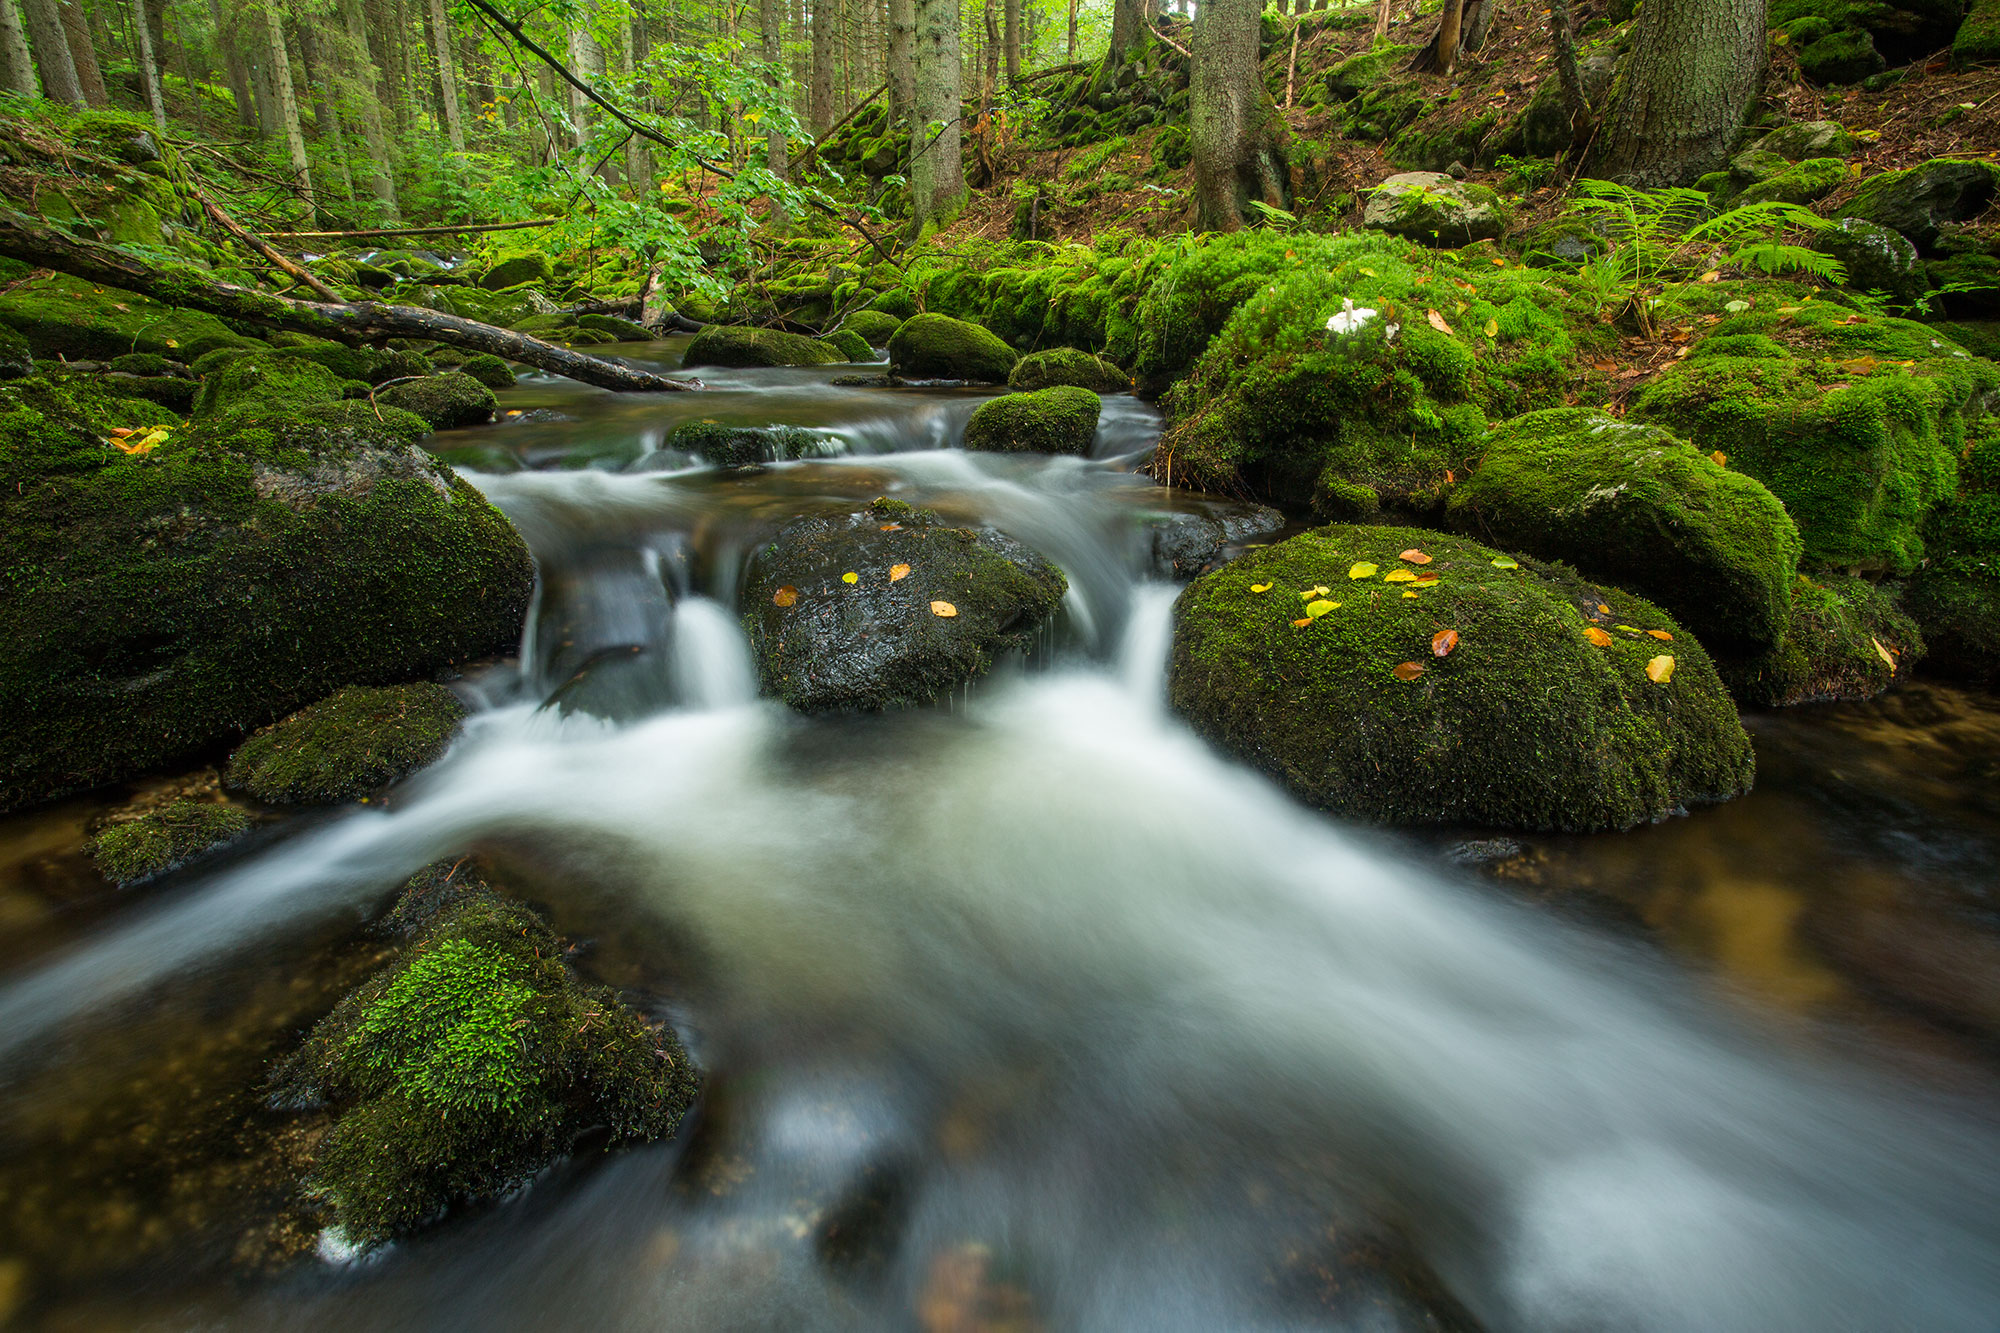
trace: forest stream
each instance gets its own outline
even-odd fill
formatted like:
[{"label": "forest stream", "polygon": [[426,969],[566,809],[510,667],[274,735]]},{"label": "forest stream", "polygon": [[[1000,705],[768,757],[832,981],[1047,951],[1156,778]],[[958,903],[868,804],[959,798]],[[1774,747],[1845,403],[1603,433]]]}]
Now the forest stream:
[{"label": "forest stream", "polygon": [[[522,651],[454,684],[476,713],[447,757],[375,805],[284,818],[224,855],[123,895],[94,879],[78,847],[99,795],[0,820],[0,1056],[14,1092],[0,1136],[0,1195],[48,1181],[56,1228],[98,1145],[65,1129],[64,1107],[132,1086],[194,1026],[297,1033],[341,948],[407,876],[435,860],[483,853],[576,941],[578,966],[668,1017],[705,1072],[702,1100],[673,1140],[572,1159],[457,1225],[356,1258],[328,1235],[308,1262],[255,1278],[170,1247],[119,1290],[0,1270],[0,1292],[34,1286],[21,1316],[46,1329],[1667,1330],[1983,1330],[2000,1310],[2000,901],[2000,703],[1922,682],[1872,701],[1748,716],[1760,766],[1751,796],[1620,835],[1497,838],[1479,829],[1387,834],[1330,819],[1194,737],[1165,707],[1172,584],[1154,574],[1154,533],[1176,511],[1227,517],[1238,507],[1159,487],[1132,472],[1158,435],[1153,408],[1109,395],[1090,458],[971,454],[955,447],[980,392],[835,386],[852,366],[704,372],[704,394],[616,395],[541,376],[501,395],[502,421],[431,441],[517,525],[540,571]],[[881,495],[1002,530],[1068,574],[1063,612],[1035,649],[934,710],[805,717],[760,694],[736,604],[747,555],[799,513],[851,509]],[[708,418],[824,432],[828,457],[724,472],[661,448],[674,424]],[[679,341],[631,358],[672,372]]]}]

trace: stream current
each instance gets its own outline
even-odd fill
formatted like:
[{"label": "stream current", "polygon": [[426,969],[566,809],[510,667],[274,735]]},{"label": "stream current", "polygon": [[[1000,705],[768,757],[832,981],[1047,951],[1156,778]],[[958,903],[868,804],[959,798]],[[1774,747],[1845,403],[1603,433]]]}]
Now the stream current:
[{"label": "stream current", "polygon": [[[543,379],[505,396],[510,421],[435,442],[523,531],[542,575],[520,656],[461,683],[478,710],[450,754],[378,807],[292,820],[245,851],[33,936],[0,977],[0,1079],[64,1062],[66,1036],[166,1007],[198,978],[247,978],[363,917],[423,864],[481,850],[588,948],[583,965],[670,1016],[707,1072],[705,1096],[675,1141],[569,1162],[495,1208],[356,1262],[326,1243],[323,1258],[264,1281],[156,1283],[43,1312],[56,1328],[1212,1330],[1980,1330],[2000,1328],[2000,1160],[1993,1055],[2000,1024],[1993,893],[2000,824],[1992,701],[1914,686],[1879,703],[1753,719],[1764,784],[1750,799],[1632,834],[1502,845],[1486,878],[1445,854],[1470,832],[1409,837],[1342,826],[1204,746],[1163,708],[1173,586],[1149,576],[1149,521],[1207,506],[1134,477],[1158,419],[1134,399],[1110,398],[1091,459],[980,457],[955,448],[977,394],[832,387],[837,369],[704,372],[705,393],[622,399]],[[791,516],[886,494],[1005,530],[1065,569],[1072,591],[1039,650],[934,710],[876,718],[803,718],[760,698],[734,599],[746,556]],[[826,430],[836,455],[722,475],[661,448],[673,424],[698,417]]]}]

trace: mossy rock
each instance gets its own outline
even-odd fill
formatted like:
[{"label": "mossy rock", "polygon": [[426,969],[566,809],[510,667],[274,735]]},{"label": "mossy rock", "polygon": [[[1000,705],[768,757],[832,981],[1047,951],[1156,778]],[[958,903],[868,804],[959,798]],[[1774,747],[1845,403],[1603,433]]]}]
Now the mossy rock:
[{"label": "mossy rock", "polygon": [[397,383],[377,392],[375,402],[400,408],[417,416],[437,431],[488,422],[496,415],[498,405],[492,391],[478,379],[460,370]]},{"label": "mossy rock", "polygon": [[105,443],[108,428],[172,419],[167,410],[66,384],[30,379],[0,389],[0,523],[0,592],[10,611],[0,650],[0,810],[125,778],[231,739],[349,683],[422,678],[450,665],[516,647],[533,580],[532,560],[512,526],[476,490],[418,446],[428,427],[405,411],[349,401],[274,410],[247,407],[180,427],[150,453],[126,456]]},{"label": "mossy rock", "polygon": [[1741,706],[1774,708],[1821,701],[1869,699],[1883,692],[1925,656],[1926,643],[1915,621],[1898,608],[1890,594],[1878,585],[1859,578],[1827,574],[1799,579],[1791,592],[1790,620],[1782,640],[1769,651],[1744,659],[1722,658],[1718,664],[1724,680]]},{"label": "mossy rock", "polygon": [[1952,53],[1954,62],[1961,66],[2000,61],[2000,0],[1972,0],[1971,9],[1953,38]]},{"label": "mossy rock", "polygon": [[694,337],[682,360],[686,368],[712,366],[736,368],[822,365],[835,363],[842,359],[838,351],[815,338],[772,329],[711,324]]},{"label": "mossy rock", "polygon": [[917,312],[915,300],[907,289],[899,286],[882,292],[870,301],[868,309],[889,315],[901,321],[913,317]]},{"label": "mossy rock", "polygon": [[1725,468],[1663,429],[1621,422],[1591,410],[1566,408],[1530,413],[1496,428],[1474,473],[1451,491],[1448,512],[1452,526],[1501,547],[1571,564],[1589,576],[1632,589],[1659,602],[1712,647],[1770,649],[1784,636],[1790,615],[1790,593],[1802,547],[1797,528],[1779,500],[1758,480]]},{"label": "mossy rock", "polygon": [[1855,195],[1841,207],[1839,216],[1860,218],[1899,231],[1926,254],[1932,253],[1948,224],[1967,221],[1982,214],[2000,194],[2000,164],[1954,159],[1933,159],[1910,169],[1883,173],[1865,180]]},{"label": "mossy rock", "polygon": [[182,363],[154,353],[131,353],[111,359],[106,368],[110,371],[144,377],[163,376],[185,371],[186,367]]},{"label": "mossy rock", "polygon": [[1364,225],[1405,238],[1438,245],[1460,246],[1502,235],[1511,216],[1496,191],[1474,182],[1457,180],[1441,172],[1415,171],[1389,177],[1371,193],[1364,215]]},{"label": "mossy rock", "polygon": [[491,390],[498,391],[514,387],[518,380],[512,368],[504,359],[492,354],[480,354],[468,358],[460,367],[461,372],[471,377]]},{"label": "mossy rock", "polygon": [[529,251],[497,263],[483,274],[479,285],[489,291],[500,291],[527,283],[549,284],[554,280],[554,266],[549,256],[540,251]]},{"label": "mossy rock", "polygon": [[839,451],[836,442],[801,427],[785,426],[751,428],[728,426],[713,420],[683,422],[668,435],[663,447],[695,455],[711,465],[726,468],[745,468],[765,463],[831,456]]},{"label": "mossy rock", "polygon": [[1389,44],[1352,56],[1335,64],[1325,77],[1326,94],[1329,101],[1344,103],[1391,84],[1409,81],[1404,70],[1417,48],[1409,45]]},{"label": "mossy rock", "polygon": [[192,358],[220,347],[259,348],[265,344],[234,333],[213,315],[175,308],[137,294],[101,287],[65,276],[27,279],[0,296],[0,321],[18,332],[42,358],[107,360],[130,352],[150,352]]},{"label": "mossy rock", "polygon": [[433,683],[385,687],[349,686],[246,739],[231,755],[225,774],[226,784],[269,804],[334,804],[360,799],[435,762],[446,751],[467,711],[451,690]]},{"label": "mossy rock", "polygon": [[457,1207],[498,1199],[596,1134],[615,1147],[671,1135],[698,1092],[698,1071],[671,1029],[649,1023],[607,988],[587,986],[564,961],[569,950],[539,914],[496,893],[462,862],[437,864],[413,878],[385,926],[406,940],[394,961],[340,1002],[272,1076],[273,1099],[281,1105],[331,1108],[332,1127],[314,1149],[306,1187],[326,1204],[333,1224],[349,1243],[370,1246],[414,1232]]},{"label": "mossy rock", "polygon": [[[1801,71],[1810,82],[1825,86],[1854,84],[1885,69],[1888,65],[1868,33],[1857,28],[1839,28],[1814,37],[1817,28],[1795,36],[1796,56]],[[1803,40],[1803,36],[1811,36],[1811,40]]]},{"label": "mossy rock", "polygon": [[1039,628],[1059,607],[1068,585],[1060,570],[997,531],[954,528],[901,502],[879,500],[867,510],[840,516],[802,518],[788,525],[750,561],[743,592],[744,620],[765,691],[801,712],[872,711],[928,705],[987,672],[1002,653],[1031,651]]},{"label": "mossy rock", "polygon": [[252,826],[250,816],[238,807],[224,803],[182,799],[107,826],[91,838],[86,848],[101,874],[121,889],[157,877],[240,837]]},{"label": "mossy rock", "polygon": [[1869,35],[1887,61],[1898,64],[1926,56],[1949,45],[1964,13],[1964,0],[1774,0],[1769,9],[1769,24],[1795,31],[1798,21],[1819,21],[1832,30],[1858,30]]},{"label": "mossy rock", "polygon": [[1988,417],[1977,424],[1962,455],[1957,494],[1933,510],[1925,529],[1931,559],[1911,578],[1901,603],[1919,625],[1930,649],[1930,671],[1991,688],[2000,684],[2000,419]]},{"label": "mossy rock", "polygon": [[8,326],[0,323],[0,379],[14,379],[25,378],[33,373],[33,351],[25,338]]},{"label": "mossy rock", "polygon": [[317,362],[285,352],[247,354],[224,360],[203,376],[193,402],[192,416],[208,417],[243,408],[269,410],[300,409],[339,401],[347,395],[347,381]]},{"label": "mossy rock", "polygon": [[871,362],[874,358],[874,349],[866,338],[860,334],[848,329],[838,329],[821,336],[820,341],[834,348],[839,354],[839,359],[850,362]]},{"label": "mossy rock", "polygon": [[655,333],[644,325],[632,320],[613,315],[597,314],[584,314],[576,318],[576,326],[610,335],[617,341],[651,342],[657,339]]},{"label": "mossy rock", "polygon": [[1823,157],[1798,162],[1746,188],[1730,202],[1735,206],[1743,206],[1773,201],[1801,205],[1814,203],[1847,183],[1849,176],[1846,163],[1841,158]]},{"label": "mossy rock", "polygon": [[992,332],[976,324],[933,312],[910,317],[895,333],[888,347],[893,373],[910,379],[953,379],[979,383],[1006,383],[1019,355]]},{"label": "mossy rock", "polygon": [[1063,386],[1071,386],[1099,393],[1128,392],[1131,387],[1131,379],[1113,363],[1098,355],[1072,348],[1055,348],[1023,355],[1010,372],[1008,387],[1023,391],[1031,391]]},{"label": "mossy rock", "polygon": [[[1303,800],[1344,816],[1395,826],[1449,823],[1541,830],[1623,829],[1748,791],[1755,767],[1751,746],[1712,662],[1695,639],[1658,608],[1630,594],[1586,582],[1563,567],[1510,559],[1471,541],[1413,528],[1331,525],[1256,551],[1190,584],[1177,602],[1169,685],[1172,704],[1201,735],[1284,783]],[[1399,571],[1439,580],[1424,589],[1382,577]],[[1653,680],[1648,665],[1672,657],[1671,679]],[[1439,634],[1459,636],[1447,655],[1436,655]],[[1427,565],[1402,561],[1405,549],[1430,555]]]},{"label": "mossy rock", "polygon": [[902,318],[877,310],[865,309],[851,312],[841,320],[838,331],[851,332],[863,338],[871,348],[886,348],[890,339],[903,322]]},{"label": "mossy rock", "polygon": [[1791,124],[1772,131],[1757,143],[1757,149],[1776,154],[1793,163],[1823,158],[1847,158],[1857,150],[1858,140],[1836,121],[1819,120]]},{"label": "mossy rock", "polygon": [[965,427],[964,446],[969,451],[1019,452],[1050,454],[1087,455],[1094,439],[1102,404],[1095,391],[1072,386],[1061,386],[1029,392],[1015,392],[987,401],[975,411]]}]

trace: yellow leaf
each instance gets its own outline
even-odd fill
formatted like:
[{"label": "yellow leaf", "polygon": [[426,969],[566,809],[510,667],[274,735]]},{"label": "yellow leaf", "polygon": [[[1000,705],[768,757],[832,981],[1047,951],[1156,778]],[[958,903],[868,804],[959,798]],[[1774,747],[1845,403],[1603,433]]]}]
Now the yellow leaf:
[{"label": "yellow leaf", "polygon": [[1721,276],[1719,271],[1712,270],[1699,275],[1698,282],[1706,284],[1717,282]]},{"label": "yellow leaf", "polygon": [[1426,588],[1435,586],[1441,581],[1437,575],[1426,575],[1416,579],[1412,586],[1414,588]]},{"label": "yellow leaf", "polygon": [[1649,679],[1656,683],[1665,684],[1671,681],[1675,666],[1675,658],[1670,655],[1662,655],[1652,658],[1647,664],[1645,670]]},{"label": "yellow leaf", "polygon": [[1392,668],[1392,673],[1397,679],[1405,681],[1414,681],[1421,675],[1424,669],[1423,664],[1415,661],[1405,661]]},{"label": "yellow leaf", "polygon": [[1301,628],[1309,626],[1314,623],[1312,617],[1308,616],[1303,618],[1293,620],[1291,623],[1295,628]]},{"label": "yellow leaf", "polygon": [[1673,637],[1671,633],[1663,630],[1654,629],[1646,631],[1648,635],[1662,641],[1670,642]]},{"label": "yellow leaf", "polygon": [[1491,563],[1494,567],[1502,569],[1519,569],[1519,562],[1508,556],[1501,556],[1494,559]]},{"label": "yellow leaf", "polygon": [[1377,272],[1371,268],[1365,267],[1360,267],[1357,271],[1361,274],[1372,278],[1378,276]]},{"label": "yellow leaf", "polygon": [[179,345],[176,339],[164,339],[164,345],[170,348],[177,348]]},{"label": "yellow leaf", "polygon": [[1614,644],[1614,639],[1610,634],[1595,626],[1588,626],[1585,630],[1585,636],[1590,643],[1599,647],[1606,647]]},{"label": "yellow leaf", "polygon": [[1372,578],[1377,573],[1377,565],[1372,562],[1363,561],[1354,563],[1350,568],[1348,575],[1351,580],[1360,580]]},{"label": "yellow leaf", "polygon": [[1434,309],[1427,309],[1426,315],[1427,322],[1436,330],[1448,335],[1452,334],[1453,330],[1444,317]]},{"label": "yellow leaf", "polygon": [[1887,664],[1892,675],[1897,671],[1897,665],[1894,656],[1883,646],[1879,640],[1871,637],[1871,641],[1878,655]]},{"label": "yellow leaf", "polygon": [[934,616],[942,618],[953,618],[957,616],[958,612],[955,606],[948,602],[940,600],[933,600],[930,604],[930,608]]},{"label": "yellow leaf", "polygon": [[893,583],[906,577],[911,573],[911,567],[907,564],[898,564],[891,567],[888,580]]},{"label": "yellow leaf", "polygon": [[773,595],[773,603],[780,607],[789,607],[795,604],[798,597],[798,591],[795,586],[787,585],[777,589]]},{"label": "yellow leaf", "polygon": [[1268,591],[1272,585],[1268,582],[1264,583],[1251,585],[1250,591],[1254,593],[1262,593]]},{"label": "yellow leaf", "polygon": [[1619,624],[1615,626],[1618,630],[1637,635],[1643,632],[1640,628],[1634,626],[1623,624]]},{"label": "yellow leaf", "polygon": [[1308,617],[1315,619],[1326,614],[1332,610],[1338,608],[1339,603],[1324,599],[1319,599],[1307,604],[1305,608]]},{"label": "yellow leaf", "polygon": [[1599,603],[1597,606],[1597,613],[1600,615],[1607,615],[1611,614],[1611,610],[1607,604]]},{"label": "yellow leaf", "polygon": [[856,584],[859,580],[859,576],[858,572],[848,571],[841,576],[842,582],[848,584]]},{"label": "yellow leaf", "polygon": [[1719,450],[1711,453],[1710,459],[1719,466],[1726,466],[1727,462],[1727,458],[1726,454]]},{"label": "yellow leaf", "polygon": [[1490,339],[1496,339],[1499,331],[1499,327],[1496,319],[1489,319],[1486,323],[1483,330],[1486,337]]},{"label": "yellow leaf", "polygon": [[1395,569],[1384,575],[1384,581],[1388,583],[1414,583],[1417,577],[1413,572],[1403,569]]},{"label": "yellow leaf", "polygon": [[1410,591],[1406,591],[1402,593],[1402,597],[1408,599],[1417,599],[1417,593]]}]

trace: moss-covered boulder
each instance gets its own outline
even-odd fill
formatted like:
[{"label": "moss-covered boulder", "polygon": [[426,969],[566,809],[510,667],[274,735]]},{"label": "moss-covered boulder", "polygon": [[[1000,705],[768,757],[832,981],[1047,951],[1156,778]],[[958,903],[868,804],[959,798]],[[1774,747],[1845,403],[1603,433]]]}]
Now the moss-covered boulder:
[{"label": "moss-covered boulder", "polygon": [[1589,409],[1554,409],[1525,415],[1495,429],[1474,472],[1451,491],[1448,514],[1453,526],[1500,547],[1571,564],[1589,576],[1635,590],[1660,603],[1712,647],[1770,649],[1786,634],[1791,589],[1802,547],[1796,526],[1778,499],[1757,480],[1726,468],[1660,428],[1622,422]]},{"label": "moss-covered boulder", "polygon": [[636,321],[618,316],[605,314],[584,314],[576,317],[575,323],[578,327],[610,335],[617,341],[634,341],[641,342],[654,341],[656,337],[654,331]]},{"label": "moss-covered boulder", "polygon": [[1906,303],[1913,303],[1925,293],[1929,285],[1914,244],[1893,229],[1857,218],[1843,218],[1813,235],[1813,248],[1838,260],[1845,271],[1844,285],[1857,292],[1877,292]]},{"label": "moss-covered boulder", "polygon": [[400,408],[422,418],[434,431],[490,422],[496,414],[498,405],[492,390],[478,379],[461,371],[452,371],[391,385],[375,394],[375,402]]},{"label": "moss-covered boulder", "polygon": [[1933,511],[1926,527],[1928,561],[1910,580],[1901,603],[1920,626],[1932,655],[1928,671],[1992,688],[2000,683],[2000,418],[1987,417],[1977,424],[1963,453],[1957,493]]},{"label": "moss-covered boulder", "polygon": [[489,291],[500,291],[526,283],[548,284],[554,280],[554,271],[551,259],[542,251],[529,251],[496,263],[480,277],[480,286]]},{"label": "moss-covered boulder", "polygon": [[1798,162],[1746,188],[1730,202],[1734,207],[1769,202],[1780,202],[1801,205],[1814,203],[1844,185],[1849,178],[1846,163],[1839,158],[1825,157]]},{"label": "moss-covered boulder", "polygon": [[187,360],[221,347],[257,348],[264,344],[234,333],[214,316],[164,305],[147,297],[59,275],[51,277],[31,277],[0,294],[0,321],[20,334],[41,358],[106,360],[132,351],[170,354]]},{"label": "moss-covered boulder", "polygon": [[715,366],[732,368],[818,365],[835,363],[842,358],[836,349],[814,338],[771,329],[724,325],[710,325],[697,334],[687,348],[683,361],[685,367]]},{"label": "moss-covered boulder", "polygon": [[239,807],[213,801],[181,799],[106,825],[91,838],[86,848],[101,874],[117,886],[125,887],[154,878],[237,839],[251,828],[251,817]]},{"label": "moss-covered boulder", "polygon": [[691,454],[710,464],[724,468],[745,468],[765,463],[831,456],[839,452],[838,443],[823,435],[795,426],[757,427],[735,427],[712,420],[684,422],[669,434],[663,447]]},{"label": "moss-covered boulder", "polygon": [[1389,44],[1343,59],[1328,71],[1325,82],[1327,100],[1338,103],[1347,102],[1391,83],[1406,79],[1405,68],[1417,49],[1413,46]]},{"label": "moss-covered boulder", "polygon": [[838,329],[855,333],[865,339],[871,348],[885,348],[904,320],[879,310],[865,309],[851,312],[842,319]]},{"label": "moss-covered boulder", "polygon": [[0,810],[126,777],[237,736],[350,683],[417,678],[516,645],[533,580],[532,559],[510,523],[471,486],[420,448],[426,424],[396,408],[344,401],[284,410],[245,408],[182,426],[148,452],[123,453],[107,440],[109,427],[143,425],[132,400],[97,399],[90,389],[31,379],[0,387],[0,597],[8,607],[8,629],[0,644]]},{"label": "moss-covered boulder", "polygon": [[1501,235],[1510,217],[1497,192],[1476,183],[1458,180],[1441,172],[1418,171],[1391,176],[1372,193],[1364,213],[1364,225],[1408,239],[1439,245],[1459,246]]},{"label": "moss-covered boulder", "polygon": [[1102,356],[1072,348],[1054,348],[1025,355],[1016,363],[1008,379],[1009,388],[1030,392],[1060,386],[1072,386],[1101,394],[1130,391],[1131,379],[1113,363]]},{"label": "moss-covered boulder", "polygon": [[348,382],[318,362],[283,352],[250,353],[224,360],[203,377],[193,401],[193,416],[207,417],[246,407],[280,409],[288,407],[298,409],[336,402],[347,396]]},{"label": "moss-covered boulder", "polygon": [[1817,120],[1796,123],[1774,130],[1757,142],[1756,149],[1777,154],[1792,162],[1802,162],[1812,159],[1851,157],[1858,146],[1858,139],[1835,120]]},{"label": "moss-covered boulder", "polygon": [[1463,823],[1496,827],[1581,831],[1624,828],[1747,791],[1755,769],[1752,748],[1714,666],[1695,639],[1658,608],[1628,593],[1588,583],[1563,567],[1510,558],[1468,540],[1412,528],[1331,526],[1258,550],[1191,583],[1178,600],[1168,688],[1173,705],[1201,735],[1281,781],[1302,799],[1338,814],[1385,824]]},{"label": "moss-covered boulder", "polygon": [[847,329],[838,329],[821,336],[820,340],[835,350],[839,355],[838,359],[851,362],[868,362],[874,360],[874,350],[867,339],[858,333]]},{"label": "moss-covered boulder", "polygon": [[1947,224],[1966,221],[1984,212],[2000,193],[2000,164],[1974,160],[1934,159],[1910,169],[1879,174],[1868,179],[1840,210],[1840,216],[1854,217],[1886,226],[1904,235],[1924,253],[1932,252]]},{"label": "moss-covered boulder", "polygon": [[1853,84],[1885,69],[1887,63],[1867,31],[1851,27],[1833,28],[1814,24],[1793,26],[1787,33],[1796,49],[1795,53],[1801,73],[1813,83],[1825,86]]},{"label": "moss-covered boulder", "polygon": [[332,804],[364,798],[438,760],[458,733],[467,709],[449,689],[433,682],[389,687],[350,686],[247,738],[231,755],[224,777],[228,785],[270,804]]},{"label": "moss-covered boulder", "polygon": [[837,516],[804,518],[787,525],[750,563],[743,592],[744,618],[765,691],[803,712],[872,711],[929,704],[986,672],[1000,654],[1032,649],[1039,626],[1055,612],[1068,586],[1060,570],[997,531],[956,528],[900,502],[879,499],[866,511]]},{"label": "moss-covered boulder", "polygon": [[982,404],[969,419],[965,430],[964,445],[967,450],[1087,455],[1095,435],[1102,403],[1093,391],[1068,385],[1030,392],[1010,393]]},{"label": "moss-covered boulder", "polygon": [[512,368],[504,359],[492,354],[480,354],[467,359],[460,367],[461,372],[471,377],[491,390],[498,391],[514,387],[518,380]]},{"label": "moss-covered boulder", "polygon": [[1962,66],[2000,61],[2000,0],[1972,0],[1970,10],[1953,39],[1952,52],[1954,62]]},{"label": "moss-covered boulder", "polygon": [[907,318],[891,339],[888,348],[893,373],[910,379],[954,379],[980,383],[1005,383],[1019,357],[1017,353],[992,332],[978,325],[942,314],[926,313]]},{"label": "moss-covered boulder", "polygon": [[1915,621],[1898,608],[1888,591],[1864,579],[1824,573],[1811,578],[1801,577],[1792,590],[1790,618],[1783,639],[1768,651],[1745,658],[1720,658],[1718,665],[1725,683],[1742,706],[1774,708],[1821,701],[1867,699],[1881,693],[1923,658],[1927,646]]},{"label": "moss-covered boulder", "polygon": [[696,1068],[672,1030],[649,1022],[607,988],[586,985],[566,963],[567,945],[535,911],[498,895],[462,863],[435,865],[413,878],[383,929],[403,941],[396,959],[340,1002],[272,1076],[274,1100],[285,1106],[329,1111],[332,1126],[315,1147],[306,1187],[324,1202],[345,1241],[367,1247],[414,1231],[458,1207],[498,1199],[593,1135],[610,1148],[672,1134],[699,1089]]}]

